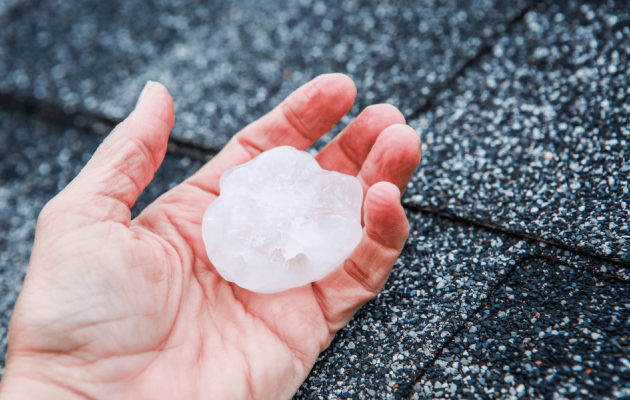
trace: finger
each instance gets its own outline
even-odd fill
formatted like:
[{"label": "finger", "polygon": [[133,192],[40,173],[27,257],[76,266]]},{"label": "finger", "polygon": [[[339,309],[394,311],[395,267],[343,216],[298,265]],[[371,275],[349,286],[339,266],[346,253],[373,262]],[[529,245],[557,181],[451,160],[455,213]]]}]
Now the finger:
[{"label": "finger", "polygon": [[388,127],[380,134],[362,166],[357,176],[364,189],[364,195],[368,192],[369,188],[378,182],[385,181],[394,184],[403,193],[412,175],[419,163],[421,155],[421,145],[419,135],[409,125],[397,124]]},{"label": "finger", "polygon": [[220,176],[229,168],[245,163],[264,151],[278,146],[287,145],[303,150],[307,148],[316,140],[333,127],[350,109],[356,95],[356,87],[350,78],[342,74],[331,74],[320,76],[299,88],[268,114],[246,127],[231,139],[222,151],[186,182],[211,193],[218,193]]},{"label": "finger", "polygon": [[379,104],[368,107],[355,119],[330,143],[321,150],[316,158],[321,167],[327,170],[337,171],[346,174],[356,176],[381,132],[392,124],[405,124],[405,118],[396,107],[386,104]]},{"label": "finger", "polygon": [[323,279],[313,283],[313,290],[328,324],[330,332],[333,333],[345,325],[361,306],[379,293],[385,283],[394,264],[400,253],[408,235],[409,226],[400,201],[400,192],[392,183],[382,182],[371,186],[364,203],[365,225],[360,243],[344,264]]},{"label": "finger", "polygon": [[165,87],[157,82],[148,82],[141,94],[135,109],[126,119],[115,128],[99,147],[92,158],[81,172],[62,193],[62,197],[72,196],[70,203],[73,207],[85,203],[86,207],[80,207],[82,212],[89,218],[101,219],[111,219],[128,225],[130,221],[130,209],[143,189],[147,186],[162,162],[166,151],[169,134],[174,122],[173,100]]}]

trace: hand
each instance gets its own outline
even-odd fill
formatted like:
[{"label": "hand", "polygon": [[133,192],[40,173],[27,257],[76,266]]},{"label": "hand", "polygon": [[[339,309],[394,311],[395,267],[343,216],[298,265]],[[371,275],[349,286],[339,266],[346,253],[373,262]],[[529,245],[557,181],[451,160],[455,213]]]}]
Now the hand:
[{"label": "hand", "polygon": [[174,116],[172,99],[162,84],[148,83],[133,113],[110,133],[81,173],[40,212],[30,266],[10,324],[8,360],[0,391],[0,398],[175,399],[290,399],[308,374],[320,352],[326,348],[336,332],[346,324],[360,306],[380,292],[408,236],[408,224],[399,199],[420,159],[420,141],[414,130],[404,124],[404,117],[391,105],[368,106],[343,132],[316,156],[321,167],[357,176],[364,189],[363,238],[346,262],[321,281],[274,295],[255,294],[223,280],[209,261],[200,235],[203,212],[219,193],[219,178],[227,169],[248,161],[263,151],[283,144],[305,150],[350,110],[357,90],[349,77],[337,74],[321,76],[300,88],[266,116],[239,132],[217,156],[190,178],[155,201],[132,221],[129,210],[162,162]]}]

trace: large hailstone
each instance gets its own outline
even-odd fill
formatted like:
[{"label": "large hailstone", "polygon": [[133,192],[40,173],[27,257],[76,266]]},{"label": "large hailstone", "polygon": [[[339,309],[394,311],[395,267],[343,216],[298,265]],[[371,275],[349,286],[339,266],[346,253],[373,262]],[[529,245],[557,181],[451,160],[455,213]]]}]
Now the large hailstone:
[{"label": "large hailstone", "polygon": [[356,247],[362,235],[361,219],[362,187],[357,178],[336,172],[323,170],[310,154],[284,145],[265,152],[249,162],[226,171],[220,179],[220,196],[208,207],[203,218],[202,235],[210,261],[223,278],[251,291],[262,293],[273,293],[304,285],[322,278],[342,263]]}]

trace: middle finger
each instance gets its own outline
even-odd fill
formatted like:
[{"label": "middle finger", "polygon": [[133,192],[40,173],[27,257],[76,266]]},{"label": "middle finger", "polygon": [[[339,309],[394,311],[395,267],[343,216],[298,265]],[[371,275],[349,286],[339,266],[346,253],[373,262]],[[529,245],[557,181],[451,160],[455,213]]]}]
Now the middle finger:
[{"label": "middle finger", "polygon": [[368,107],[355,119],[332,141],[322,149],[315,158],[323,169],[340,172],[349,175],[356,176],[360,170],[378,137],[384,129],[395,124],[405,124],[405,119],[398,109],[388,104],[379,104]]}]

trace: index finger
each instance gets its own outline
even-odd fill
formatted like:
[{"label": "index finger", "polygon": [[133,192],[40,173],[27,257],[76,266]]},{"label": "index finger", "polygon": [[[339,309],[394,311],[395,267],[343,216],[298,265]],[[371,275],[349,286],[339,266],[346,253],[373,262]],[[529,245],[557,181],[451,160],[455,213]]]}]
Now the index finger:
[{"label": "index finger", "polygon": [[231,139],[222,151],[190,178],[185,182],[218,196],[220,176],[228,169],[247,162],[266,150],[279,146],[288,145],[301,150],[307,149],[311,144],[334,126],[351,109],[356,93],[356,87],[350,78],[342,74],[329,74],[320,76],[300,87],[269,113],[246,127]]}]

